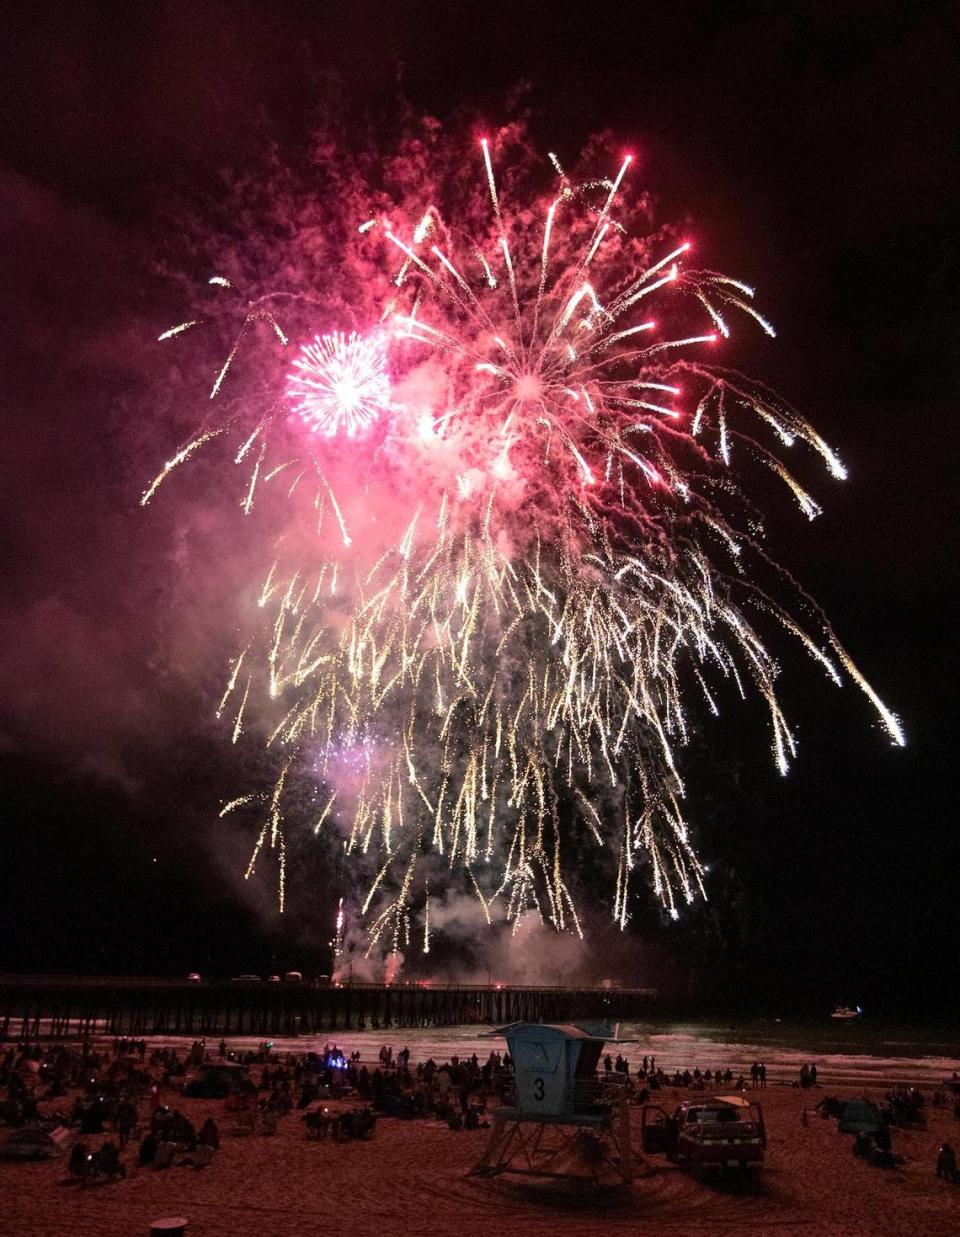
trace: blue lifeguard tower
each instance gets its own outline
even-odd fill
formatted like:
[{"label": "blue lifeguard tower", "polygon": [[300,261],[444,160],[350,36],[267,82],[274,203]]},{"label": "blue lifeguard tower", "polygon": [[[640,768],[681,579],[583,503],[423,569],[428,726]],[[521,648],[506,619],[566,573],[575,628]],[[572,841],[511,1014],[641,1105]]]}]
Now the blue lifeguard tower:
[{"label": "blue lifeguard tower", "polygon": [[606,1043],[622,1043],[610,1027],[599,1023],[544,1024],[516,1023],[489,1033],[504,1036],[515,1068],[515,1102],[494,1111],[492,1132],[482,1157],[472,1172],[480,1176],[507,1172],[528,1176],[604,1183],[601,1179],[624,1185],[631,1181],[630,1126],[626,1087],[619,1087],[620,1096],[606,1095],[597,1070]]}]

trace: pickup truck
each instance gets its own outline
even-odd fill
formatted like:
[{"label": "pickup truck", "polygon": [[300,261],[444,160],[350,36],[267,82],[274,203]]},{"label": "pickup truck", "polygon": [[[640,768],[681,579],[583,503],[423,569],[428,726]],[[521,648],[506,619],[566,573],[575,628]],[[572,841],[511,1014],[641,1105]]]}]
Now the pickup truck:
[{"label": "pickup truck", "polygon": [[650,1154],[666,1154],[669,1159],[692,1169],[738,1167],[744,1169],[762,1166],[767,1140],[762,1110],[759,1104],[738,1095],[706,1096],[683,1101],[670,1118],[661,1106],[646,1104],[643,1109],[641,1126],[643,1150]]}]

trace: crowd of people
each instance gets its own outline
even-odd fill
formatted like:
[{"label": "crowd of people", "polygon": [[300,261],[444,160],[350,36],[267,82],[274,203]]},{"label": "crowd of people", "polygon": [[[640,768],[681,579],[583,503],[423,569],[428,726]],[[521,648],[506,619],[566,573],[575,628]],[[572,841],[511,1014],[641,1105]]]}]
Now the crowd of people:
[{"label": "crowd of people", "polygon": [[503,1103],[512,1087],[513,1071],[509,1054],[492,1051],[483,1065],[476,1054],[461,1059],[456,1053],[446,1062],[438,1064],[432,1057],[417,1064],[412,1071],[409,1065],[409,1049],[405,1048],[398,1053],[395,1064],[389,1045],[380,1051],[381,1066],[371,1072],[364,1065],[352,1072],[351,1080],[359,1095],[370,1103],[375,1111],[384,1115],[406,1119],[431,1118],[444,1121],[452,1131],[480,1128],[486,1124],[487,1104],[494,1098]]},{"label": "crowd of people", "polygon": [[[68,1174],[81,1181],[123,1178],[127,1171],[120,1157],[132,1138],[140,1138],[138,1162],[161,1167],[183,1154],[200,1167],[209,1162],[219,1145],[219,1134],[212,1119],[205,1122],[199,1134],[181,1112],[162,1103],[161,1095],[182,1085],[190,1061],[195,1060],[195,1051],[184,1062],[174,1047],[156,1047],[149,1055],[146,1040],[116,1039],[111,1046],[93,1047],[88,1039],[80,1045],[26,1045],[8,1048],[0,1061],[0,1116],[0,1122],[19,1128],[32,1123],[75,1130],[77,1136],[68,1161]],[[108,1133],[110,1137],[95,1148],[89,1139]]]},{"label": "crowd of people", "polygon": [[[453,1132],[487,1126],[490,1106],[513,1100],[514,1068],[508,1052],[492,1051],[482,1062],[475,1053],[438,1062],[431,1057],[412,1066],[410,1048],[382,1044],[374,1063],[331,1042],[318,1051],[277,1053],[267,1040],[254,1050],[236,1051],[222,1039],[214,1051],[202,1040],[194,1041],[187,1052],[141,1039],[118,1038],[108,1045],[13,1045],[0,1054],[0,1126],[63,1125],[77,1132],[68,1167],[71,1176],[81,1181],[124,1178],[123,1152],[137,1142],[136,1162],[140,1169],[160,1170],[181,1164],[203,1169],[213,1161],[222,1142],[217,1122],[209,1115],[198,1129],[178,1104],[180,1095],[224,1099],[223,1113],[232,1133],[275,1134],[279,1122],[295,1109],[303,1115],[305,1136],[343,1141],[373,1138],[378,1118],[441,1120]],[[644,1055],[633,1074],[628,1058],[620,1052],[603,1057],[601,1085],[623,1087],[634,1102],[645,1103],[654,1091],[667,1088],[696,1090],[764,1088],[767,1084],[766,1064],[754,1061],[746,1077],[726,1067],[664,1070],[653,1055]],[[891,1162],[889,1126],[922,1125],[924,1099],[918,1088],[895,1088],[887,1093],[882,1130],[854,1139],[854,1153],[877,1163]],[[937,1164],[938,1176],[957,1180],[956,1159],[948,1142],[943,1144]],[[816,1064],[801,1067],[799,1087],[818,1087]],[[933,1105],[946,1105],[946,1092],[935,1091]],[[218,1090],[203,1089],[206,1077],[214,1077]],[[960,1122],[960,1085],[953,1113]],[[105,1139],[96,1147],[90,1140],[99,1136]],[[360,1105],[345,1110],[344,1101]]]},{"label": "crowd of people", "polygon": [[[121,1179],[127,1174],[122,1156],[132,1142],[137,1143],[136,1162],[142,1169],[162,1170],[173,1165],[208,1166],[220,1147],[220,1129],[211,1117],[198,1129],[175,1101],[179,1095],[222,1098],[231,1133],[276,1133],[278,1122],[295,1108],[306,1114],[307,1133],[342,1141],[372,1138],[378,1116],[442,1120],[452,1131],[484,1126],[488,1100],[506,1096],[512,1075],[509,1054],[494,1051],[482,1065],[475,1054],[438,1063],[431,1058],[411,1066],[409,1048],[381,1047],[377,1066],[362,1062],[360,1051],[346,1052],[334,1043],[306,1053],[276,1053],[266,1040],[256,1050],[234,1051],[222,1039],[214,1053],[199,1039],[185,1053],[171,1046],[150,1047],[144,1039],[116,1038],[111,1045],[23,1045],[8,1048],[0,1058],[0,1124],[18,1128],[34,1124],[72,1129],[77,1136],[68,1161],[68,1175],[81,1182]],[[332,1112],[316,1103],[359,1099],[363,1107]],[[214,1090],[204,1080],[220,1073]],[[98,1146],[91,1139],[106,1136]]]}]

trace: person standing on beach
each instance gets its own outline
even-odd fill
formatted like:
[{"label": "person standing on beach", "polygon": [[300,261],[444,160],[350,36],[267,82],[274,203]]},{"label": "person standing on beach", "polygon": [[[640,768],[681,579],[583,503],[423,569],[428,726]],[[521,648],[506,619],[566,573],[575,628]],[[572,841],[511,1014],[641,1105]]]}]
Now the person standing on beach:
[{"label": "person standing on beach", "polygon": [[767,1084],[766,1075],[766,1068],[765,1063],[760,1063],[759,1068],[759,1079],[761,1088],[765,1088]]},{"label": "person standing on beach", "polygon": [[950,1143],[944,1142],[939,1149],[936,1165],[936,1176],[951,1182],[957,1180],[957,1161],[955,1153]]},{"label": "person standing on beach", "polygon": [[129,1099],[124,1099],[117,1107],[115,1119],[115,1125],[119,1138],[120,1150],[124,1150],[136,1124],[137,1114],[136,1109]]},{"label": "person standing on beach", "polygon": [[810,1066],[810,1087],[817,1087],[817,1067],[815,1063]]}]

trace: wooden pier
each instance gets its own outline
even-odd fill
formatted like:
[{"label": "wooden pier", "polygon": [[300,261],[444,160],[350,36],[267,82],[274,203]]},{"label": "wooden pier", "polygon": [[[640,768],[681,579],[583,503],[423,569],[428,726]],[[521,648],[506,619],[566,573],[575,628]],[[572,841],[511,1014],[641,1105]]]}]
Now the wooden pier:
[{"label": "wooden pier", "polygon": [[561,1022],[589,1018],[624,1020],[650,1016],[657,990],[648,988],[447,984],[422,981],[384,985],[360,983],[330,984],[211,981],[199,982],[150,978],[30,976],[0,975],[0,1041],[46,1038],[65,1039],[97,1034],[116,1036],[182,1035],[189,1036],[316,1036],[336,1031],[464,1025],[501,1025],[517,1021]]}]

